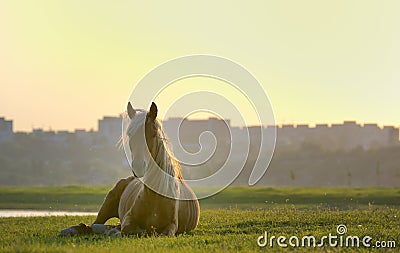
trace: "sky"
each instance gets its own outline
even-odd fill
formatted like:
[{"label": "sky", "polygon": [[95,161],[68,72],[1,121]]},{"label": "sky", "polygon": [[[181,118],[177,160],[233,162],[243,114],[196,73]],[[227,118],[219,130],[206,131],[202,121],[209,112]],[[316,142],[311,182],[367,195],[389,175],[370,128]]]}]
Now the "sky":
[{"label": "sky", "polygon": [[[14,120],[14,131],[29,131],[33,128],[60,130],[87,129],[97,129],[97,120],[106,115],[117,115],[125,110],[126,103],[136,83],[152,69],[168,60],[187,55],[208,54],[227,58],[242,65],[257,78],[268,95],[277,124],[334,123],[349,120],[399,126],[400,86],[400,1],[250,1],[157,1],[58,1],[2,0],[0,6],[0,117]],[[176,99],[189,90],[190,80],[184,80],[181,85],[171,86],[170,95],[161,95],[156,100],[161,115],[165,115],[172,95]],[[249,102],[222,86],[218,90],[219,94],[229,97],[237,107],[247,108]],[[193,80],[195,90],[215,87],[213,80]],[[250,124],[257,124],[257,119],[249,116]],[[239,121],[233,116],[232,124]]]}]

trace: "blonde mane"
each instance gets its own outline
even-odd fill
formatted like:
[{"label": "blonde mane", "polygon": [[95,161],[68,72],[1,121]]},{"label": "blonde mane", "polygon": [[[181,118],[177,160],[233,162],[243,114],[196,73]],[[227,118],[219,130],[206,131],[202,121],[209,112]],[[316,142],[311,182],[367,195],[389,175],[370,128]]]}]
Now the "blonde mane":
[{"label": "blonde mane", "polygon": [[[159,193],[164,193],[170,197],[177,198],[179,193],[179,184],[175,184],[177,180],[182,181],[183,179],[179,162],[174,156],[168,139],[164,131],[163,131],[161,122],[156,118],[155,124],[157,131],[157,147],[155,157],[150,161],[142,181],[150,188],[157,191]],[[124,121],[127,126],[120,140],[120,145],[127,145],[129,138],[135,134],[140,128],[144,126],[146,119],[147,111],[139,109],[136,109],[136,115],[131,119],[126,115],[124,115]],[[164,173],[159,173],[160,168]]]}]

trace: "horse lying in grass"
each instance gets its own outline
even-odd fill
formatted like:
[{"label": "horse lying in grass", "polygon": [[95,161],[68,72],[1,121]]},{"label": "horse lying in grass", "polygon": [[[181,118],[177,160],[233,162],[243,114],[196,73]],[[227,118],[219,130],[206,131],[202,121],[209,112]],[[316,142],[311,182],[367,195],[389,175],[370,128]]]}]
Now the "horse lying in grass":
[{"label": "horse lying in grass", "polygon": [[[194,193],[184,180],[181,173],[180,165],[171,153],[167,144],[167,140],[160,123],[157,119],[157,106],[153,102],[149,111],[134,109],[129,102],[127,106],[127,116],[128,126],[120,141],[129,143],[132,160],[132,169],[134,176],[119,180],[116,184],[108,193],[93,224],[89,226],[82,223],[77,226],[70,227],[61,231],[61,236],[80,234],[85,234],[128,235],[161,234],[169,236],[190,231],[196,228],[200,214],[199,203]],[[109,226],[103,224],[109,219],[115,217],[120,218],[120,226]]]}]

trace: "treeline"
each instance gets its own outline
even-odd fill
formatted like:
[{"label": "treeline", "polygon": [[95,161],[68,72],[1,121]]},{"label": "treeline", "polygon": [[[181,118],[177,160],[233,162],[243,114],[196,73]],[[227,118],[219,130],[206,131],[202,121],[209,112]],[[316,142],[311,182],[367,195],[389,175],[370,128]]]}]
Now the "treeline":
[{"label": "treeline", "polygon": [[79,139],[74,135],[68,136],[65,142],[60,143],[56,142],[46,141],[39,137],[33,135],[23,134],[15,135],[14,142],[0,143],[0,185],[16,185],[20,186],[43,185],[60,185],[83,184],[103,185],[115,183],[115,177],[126,177],[129,172],[129,168],[125,163],[124,152],[114,146],[107,143],[105,139],[99,138],[93,143],[86,143]]},{"label": "treeline", "polygon": [[[257,185],[282,186],[332,186],[365,187],[371,186],[386,187],[400,187],[400,147],[397,146],[364,150],[361,146],[348,151],[341,149],[332,151],[324,149],[316,143],[310,142],[305,142],[300,145],[293,146],[287,145],[283,145],[276,147],[273,158],[266,173]],[[238,185],[246,185],[255,161],[254,152],[246,164],[245,168],[234,184]]]},{"label": "treeline", "polygon": [[[69,185],[74,184],[97,185],[110,185],[115,183],[118,178],[131,176],[130,169],[125,159],[124,152],[100,137],[91,143],[86,143],[73,135],[69,136],[65,142],[55,142],[47,141],[33,135],[20,134],[15,136],[14,142],[0,144],[0,185],[30,186],[35,185]],[[276,147],[273,158],[267,171],[263,178],[259,181],[258,185],[279,186],[347,186],[351,187],[366,186],[400,187],[400,146],[365,150],[359,147],[349,151],[341,150],[326,150],[314,142],[304,142],[300,145],[281,145]],[[256,145],[251,145],[250,155],[243,171],[235,181],[233,185],[246,185],[257,156]],[[217,156],[202,167],[207,170],[205,174],[211,174],[221,167],[228,152],[217,150]],[[187,179],[195,175],[186,175]]]}]

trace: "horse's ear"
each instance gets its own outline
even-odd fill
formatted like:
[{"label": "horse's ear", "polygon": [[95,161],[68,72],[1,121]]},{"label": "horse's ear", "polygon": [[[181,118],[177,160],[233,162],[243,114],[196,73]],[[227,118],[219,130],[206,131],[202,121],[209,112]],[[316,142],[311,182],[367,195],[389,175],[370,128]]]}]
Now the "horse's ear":
[{"label": "horse's ear", "polygon": [[134,116],[136,112],[135,110],[132,106],[130,102],[128,102],[127,108],[127,112],[130,119],[132,119]]},{"label": "horse's ear", "polygon": [[150,108],[150,109],[148,113],[148,117],[152,120],[154,121],[156,119],[158,111],[156,104],[153,101]]}]

